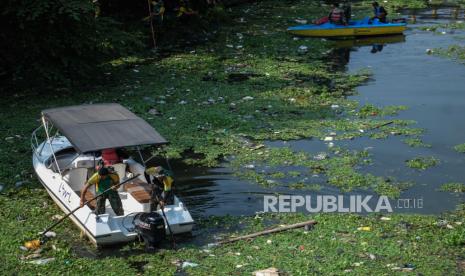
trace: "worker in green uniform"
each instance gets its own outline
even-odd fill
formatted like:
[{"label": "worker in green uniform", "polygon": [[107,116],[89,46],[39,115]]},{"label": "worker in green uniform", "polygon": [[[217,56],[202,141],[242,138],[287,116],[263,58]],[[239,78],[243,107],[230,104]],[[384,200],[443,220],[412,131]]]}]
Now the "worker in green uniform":
[{"label": "worker in green uniform", "polygon": [[105,213],[105,205],[106,199],[108,199],[112,208],[116,215],[120,216],[124,214],[122,203],[117,191],[113,189],[107,190],[111,187],[117,185],[120,181],[119,177],[116,173],[110,172],[106,167],[102,167],[88,180],[81,192],[80,206],[83,207],[85,200],[85,195],[90,186],[95,185],[96,187],[96,194],[99,195],[108,190],[103,195],[96,199],[97,201],[95,213],[96,215]]}]

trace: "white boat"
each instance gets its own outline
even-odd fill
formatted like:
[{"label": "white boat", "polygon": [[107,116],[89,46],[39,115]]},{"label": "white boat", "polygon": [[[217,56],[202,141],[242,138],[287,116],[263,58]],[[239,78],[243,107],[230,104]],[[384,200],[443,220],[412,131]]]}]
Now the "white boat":
[{"label": "white boat", "polygon": [[[144,160],[140,150],[142,146],[160,146],[168,142],[146,122],[119,104],[94,104],[57,108],[44,110],[41,115],[42,125],[33,132],[31,140],[33,155],[33,166],[38,178],[57,205],[67,214],[79,206],[80,202],[80,193],[87,180],[95,171],[96,166],[102,158],[100,154],[101,150],[112,148],[134,148],[138,155],[139,163],[132,158],[125,159],[120,163],[112,165],[121,182],[138,175],[135,179],[118,187],[118,193],[123,203],[124,215],[118,216],[114,213],[107,200],[105,214],[96,215],[94,211],[95,201],[79,209],[69,217],[87,236],[95,245],[104,245],[130,241],[135,239],[138,235],[133,222],[137,214],[150,212],[151,188],[144,174],[145,165],[148,160]],[[173,204],[165,206],[164,211],[166,215],[165,230],[168,235],[170,230],[175,234],[186,233],[192,230],[194,222],[189,212],[178,197],[174,196]],[[85,196],[87,200],[95,196],[95,188],[89,190]],[[161,210],[157,208],[156,212],[162,215]]]}]

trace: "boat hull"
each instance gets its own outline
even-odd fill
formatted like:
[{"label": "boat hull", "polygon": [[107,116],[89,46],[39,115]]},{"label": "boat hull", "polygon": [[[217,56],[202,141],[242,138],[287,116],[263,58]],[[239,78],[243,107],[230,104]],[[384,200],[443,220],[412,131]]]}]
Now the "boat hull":
[{"label": "boat hull", "polygon": [[[123,207],[132,204],[133,208],[130,210],[125,210],[125,216],[116,216],[107,202],[107,213],[97,216],[87,205],[79,209],[69,217],[78,228],[88,237],[90,241],[96,245],[105,245],[128,242],[136,239],[138,235],[134,228],[133,219],[138,213],[147,211],[146,204],[137,205],[129,193],[124,192],[120,192],[120,196],[123,201]],[[38,154],[33,154],[32,163],[37,177],[44,187],[52,199],[65,214],[68,214],[79,206],[80,197],[64,178],[61,174],[50,169],[44,164],[44,160],[46,160],[52,153],[43,154],[39,158]],[[169,223],[174,234],[178,234],[191,232],[194,222],[190,214],[179,199],[175,197],[174,204],[165,206],[165,231],[169,234],[169,229],[166,224]],[[61,147],[55,144],[53,148],[61,149],[67,146]],[[161,209],[156,211],[162,216]]]},{"label": "boat hull", "polygon": [[304,25],[292,27],[288,28],[287,31],[292,34],[300,36],[321,37],[349,37],[372,36],[386,35],[399,34],[403,33],[406,29],[406,23],[387,23],[369,24],[358,22],[353,22],[355,23],[348,26],[336,25],[330,23],[326,23],[321,25]]}]

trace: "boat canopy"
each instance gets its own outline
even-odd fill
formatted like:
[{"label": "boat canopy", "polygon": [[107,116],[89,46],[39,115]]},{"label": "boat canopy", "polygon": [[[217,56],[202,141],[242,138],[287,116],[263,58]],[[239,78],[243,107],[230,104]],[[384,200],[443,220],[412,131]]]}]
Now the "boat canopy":
[{"label": "boat canopy", "polygon": [[117,148],[142,145],[162,145],[168,143],[154,128],[145,121],[130,111],[119,104],[109,103],[111,104],[94,104],[64,107],[48,109],[42,111],[43,117],[48,121],[66,137],[78,152],[82,153],[111,148]]}]

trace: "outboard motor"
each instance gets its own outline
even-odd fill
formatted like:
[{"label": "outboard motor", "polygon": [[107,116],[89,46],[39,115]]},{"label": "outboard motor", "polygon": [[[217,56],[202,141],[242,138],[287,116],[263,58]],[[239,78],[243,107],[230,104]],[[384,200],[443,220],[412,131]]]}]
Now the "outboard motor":
[{"label": "outboard motor", "polygon": [[141,213],[137,214],[134,221],[135,229],[136,231],[143,240],[145,244],[146,250],[153,251],[157,245],[161,243],[161,242],[165,237],[165,224],[164,220],[162,216],[156,212],[152,212],[150,213]]}]

